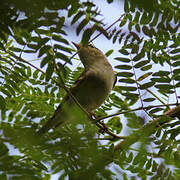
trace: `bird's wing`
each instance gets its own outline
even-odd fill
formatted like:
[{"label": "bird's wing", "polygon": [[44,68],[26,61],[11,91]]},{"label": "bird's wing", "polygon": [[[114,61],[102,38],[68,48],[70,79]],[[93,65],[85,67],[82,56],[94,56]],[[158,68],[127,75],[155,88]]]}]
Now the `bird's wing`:
[{"label": "bird's wing", "polygon": [[79,90],[79,86],[80,88],[84,83],[86,80],[87,75],[87,71],[84,70],[79,77],[75,82],[70,89],[70,90],[73,95]]},{"label": "bird's wing", "polygon": [[[64,103],[68,102],[71,97],[67,94],[62,101],[55,111],[53,115],[46,123],[38,132],[38,134],[43,134],[49,130],[54,127],[56,127],[63,123],[65,121],[61,119],[64,118],[59,114],[62,114],[62,107]],[[83,71],[83,72],[75,82],[70,89],[70,93],[71,91],[72,95],[74,95],[79,91],[79,87],[81,87],[83,83],[84,85],[86,75],[86,71]],[[58,117],[60,118],[57,118]]]}]

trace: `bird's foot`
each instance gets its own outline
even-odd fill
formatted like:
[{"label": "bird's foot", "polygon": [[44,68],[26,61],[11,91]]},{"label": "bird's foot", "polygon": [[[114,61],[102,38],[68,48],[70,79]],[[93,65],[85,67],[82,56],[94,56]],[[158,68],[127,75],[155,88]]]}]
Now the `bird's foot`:
[{"label": "bird's foot", "polygon": [[[102,122],[98,122],[100,129],[99,128],[99,133],[103,134],[103,133],[108,131],[108,127]],[[89,114],[92,119],[97,119],[97,117],[95,113],[90,111],[88,111]]]},{"label": "bird's foot", "polygon": [[97,117],[95,113],[90,111],[88,111],[89,114],[92,119],[96,119]]},{"label": "bird's foot", "polygon": [[101,124],[101,129],[99,129],[99,133],[103,134],[103,133],[108,131],[108,127],[102,122],[99,122],[100,126]]}]

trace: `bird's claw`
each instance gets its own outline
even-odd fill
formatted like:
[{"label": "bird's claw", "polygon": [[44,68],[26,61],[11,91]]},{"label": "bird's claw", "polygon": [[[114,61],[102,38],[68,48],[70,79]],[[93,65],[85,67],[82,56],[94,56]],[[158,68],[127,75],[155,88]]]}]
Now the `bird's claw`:
[{"label": "bird's claw", "polygon": [[103,133],[108,131],[108,127],[102,122],[99,122],[99,123],[102,127],[103,128],[99,129],[99,133],[103,134]]}]

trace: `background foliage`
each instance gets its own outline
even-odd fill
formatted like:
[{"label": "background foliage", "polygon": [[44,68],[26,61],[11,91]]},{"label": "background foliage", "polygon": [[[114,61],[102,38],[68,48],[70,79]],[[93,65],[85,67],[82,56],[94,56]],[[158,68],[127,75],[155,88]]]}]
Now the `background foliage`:
[{"label": "background foliage", "polygon": [[[49,1],[21,0],[2,0],[0,10],[0,107],[1,111],[0,138],[0,179],[50,179],[51,175],[58,173],[59,179],[138,179],[179,179],[180,174],[179,133],[179,111],[167,114],[163,113],[174,107],[179,107],[180,67],[180,37],[179,33],[180,5],[178,0],[157,0],[145,2],[141,0],[131,1],[119,1],[107,0],[108,3],[124,3],[124,10],[121,17],[117,17],[116,26],[112,26],[107,30],[105,24],[106,19],[101,20],[101,8],[96,6],[96,2],[74,0],[70,1],[58,0]],[[64,84],[69,88],[83,70],[79,67],[73,72],[71,59],[74,52],[66,32],[67,27],[76,33],[82,43],[86,43],[100,31],[100,37],[105,36],[107,41],[120,48],[115,53],[112,48],[105,54],[111,56],[116,64],[114,69],[117,73],[118,81],[109,98],[96,112],[98,117],[104,119],[110,131],[117,135],[123,130],[121,134],[126,136],[123,140],[105,133],[101,134],[97,126],[89,121],[83,121],[72,122],[62,127],[48,133],[42,137],[37,137],[36,132],[52,115],[55,109],[65,95]],[[111,114],[112,118],[106,119],[107,114]]]}]

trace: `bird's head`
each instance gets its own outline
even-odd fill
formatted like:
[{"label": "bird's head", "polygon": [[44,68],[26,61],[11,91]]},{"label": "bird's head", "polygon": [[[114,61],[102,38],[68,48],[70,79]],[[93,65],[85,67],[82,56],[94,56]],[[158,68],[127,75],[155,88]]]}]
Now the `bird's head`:
[{"label": "bird's head", "polygon": [[77,44],[73,42],[72,43],[74,44],[78,51],[78,56],[79,54],[80,59],[85,67],[89,67],[89,66],[93,65],[102,61],[102,62],[107,61],[105,56],[99,49],[94,46],[90,44],[89,44],[85,46],[80,45],[82,44]]}]

